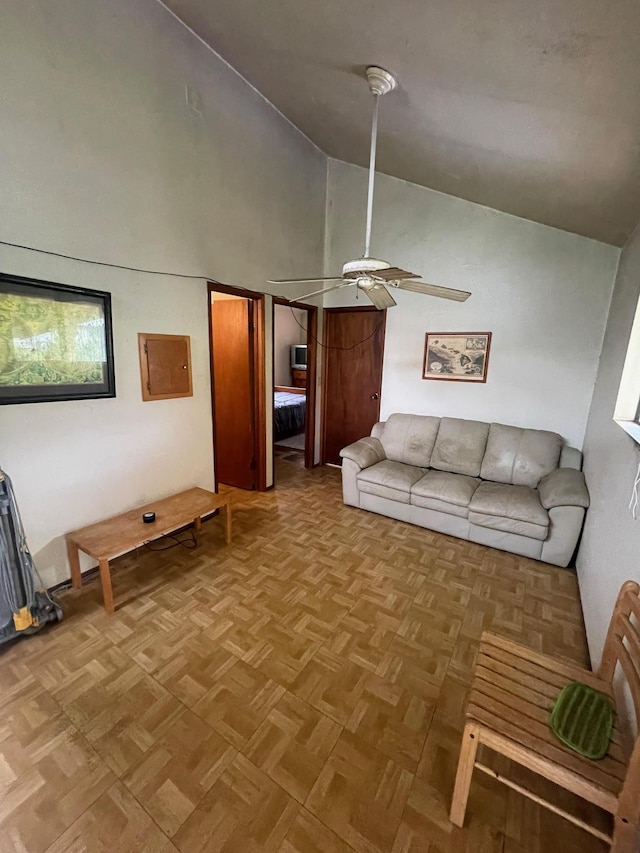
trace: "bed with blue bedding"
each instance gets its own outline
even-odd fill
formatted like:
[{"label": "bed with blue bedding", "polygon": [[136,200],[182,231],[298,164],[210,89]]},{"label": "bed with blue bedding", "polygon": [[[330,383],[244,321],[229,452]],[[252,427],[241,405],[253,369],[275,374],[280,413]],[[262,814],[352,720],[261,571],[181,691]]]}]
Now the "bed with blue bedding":
[{"label": "bed with blue bedding", "polygon": [[274,391],[274,442],[302,433],[305,427],[306,403],[306,394],[287,391]]}]

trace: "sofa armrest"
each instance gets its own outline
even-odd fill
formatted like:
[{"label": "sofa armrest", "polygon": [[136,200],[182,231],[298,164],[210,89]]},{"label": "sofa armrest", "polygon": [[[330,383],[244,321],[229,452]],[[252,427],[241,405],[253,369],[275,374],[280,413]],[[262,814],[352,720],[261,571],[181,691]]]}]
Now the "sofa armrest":
[{"label": "sofa armrest", "polygon": [[546,509],[562,506],[572,506],[581,507],[586,509],[589,505],[590,500],[583,473],[573,468],[559,468],[542,478],[538,485],[539,496],[542,506]]},{"label": "sofa armrest", "polygon": [[366,437],[344,448],[339,452],[342,458],[350,459],[362,469],[367,468],[386,459],[386,455],[382,445],[379,439],[371,437]]},{"label": "sofa armrest", "polygon": [[582,468],[582,461],[583,457],[581,451],[575,448],[565,445],[564,445],[561,451],[559,463],[559,468],[571,468],[581,470]]}]

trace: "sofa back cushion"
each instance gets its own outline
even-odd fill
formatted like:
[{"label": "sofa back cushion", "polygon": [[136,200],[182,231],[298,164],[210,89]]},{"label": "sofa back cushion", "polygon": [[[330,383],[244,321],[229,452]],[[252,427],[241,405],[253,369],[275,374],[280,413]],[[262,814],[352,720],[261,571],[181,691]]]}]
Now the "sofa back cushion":
[{"label": "sofa back cushion", "polygon": [[380,437],[386,456],[389,460],[423,468],[429,467],[432,453],[439,427],[440,419],[436,417],[396,413],[391,415],[385,423]]},{"label": "sofa back cushion", "polygon": [[528,429],[492,423],[490,427],[488,440],[480,474],[483,479],[501,483],[526,486],[536,488],[541,478],[557,468],[563,443],[563,439],[558,434],[548,431]]},{"label": "sofa back cushion", "polygon": [[430,467],[440,470],[475,477],[479,476],[483,458],[485,451],[489,429],[489,423],[470,420],[453,418],[442,418],[432,455]]}]

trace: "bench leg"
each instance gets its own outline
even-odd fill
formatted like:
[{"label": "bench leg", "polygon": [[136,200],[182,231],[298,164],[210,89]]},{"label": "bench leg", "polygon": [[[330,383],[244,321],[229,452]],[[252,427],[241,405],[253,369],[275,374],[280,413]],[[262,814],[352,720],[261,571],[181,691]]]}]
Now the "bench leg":
[{"label": "bench leg", "polygon": [[464,729],[450,814],[450,819],[453,824],[459,827],[463,826],[464,822],[470,786],[474,768],[477,750],[479,743],[479,726],[472,722],[467,722]]},{"label": "bench leg", "polygon": [[99,566],[100,576],[103,595],[104,605],[106,610],[109,615],[113,615],[114,611],[114,602],[109,564],[109,560],[99,560]]},{"label": "bench leg", "polygon": [[196,544],[198,543],[198,536],[200,532],[201,528],[202,520],[200,516],[199,516],[194,519],[194,532],[193,534]]},{"label": "bench leg", "polygon": [[636,826],[630,822],[625,823],[619,816],[614,817],[614,829],[612,845],[609,853],[634,853],[635,848]]},{"label": "bench leg", "polygon": [[66,543],[68,559],[71,573],[72,585],[74,588],[78,589],[82,587],[82,580],[78,547],[72,540],[68,539],[67,538]]}]

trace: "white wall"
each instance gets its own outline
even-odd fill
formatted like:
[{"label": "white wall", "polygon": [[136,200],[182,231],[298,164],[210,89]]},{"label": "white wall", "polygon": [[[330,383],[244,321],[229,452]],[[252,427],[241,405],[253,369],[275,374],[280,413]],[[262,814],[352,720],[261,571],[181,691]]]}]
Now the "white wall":
[{"label": "white wall", "polygon": [[[285,277],[322,269],[326,159],[247,84],[153,0],[86,2],[79,0],[5,0],[0,6],[2,96],[0,100],[0,239],[131,266],[189,273],[263,291],[266,276]],[[69,576],[61,535],[66,531],[196,483],[210,488],[213,481],[206,283],[83,265],[0,246],[0,271],[107,290],[113,294],[117,398],[108,400],[17,405],[0,408],[0,462],[13,478],[30,545],[47,586]],[[194,377],[194,398],[141,403],[136,332],[190,334]],[[191,88],[198,116],[186,104],[186,86]],[[266,340],[269,376],[271,339]]]},{"label": "white wall", "polygon": [[632,487],[640,459],[640,448],[613,420],[614,407],[633,319],[640,294],[640,231],[636,230],[623,250],[615,286],[586,433],[584,469],[591,496],[591,505],[587,513],[585,528],[577,561],[580,590],[592,662],[598,664],[611,612],[619,588],[626,579],[640,580],[640,520],[634,520],[628,510]]},{"label": "white wall", "polygon": [[[386,176],[377,175],[371,254],[419,274],[428,282],[472,291],[472,297],[464,304],[393,290],[398,306],[388,310],[381,406],[381,418],[397,411],[475,418],[557,431],[577,447],[582,445],[619,250],[604,244],[544,226]],[[329,165],[325,263],[325,275],[338,273],[343,262],[362,255],[366,198],[366,170],[331,160]],[[491,331],[493,335],[487,385],[421,380],[425,333],[429,331]],[[325,297],[325,305],[370,304],[362,294],[356,303],[354,287]]]},{"label": "white wall", "polygon": [[307,312],[293,307],[276,304],[274,308],[274,385],[287,386],[292,385],[292,380],[290,356],[290,345],[306,343],[306,334]]}]

